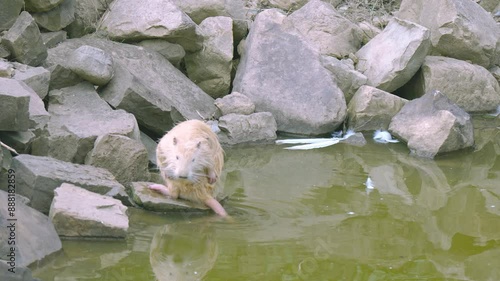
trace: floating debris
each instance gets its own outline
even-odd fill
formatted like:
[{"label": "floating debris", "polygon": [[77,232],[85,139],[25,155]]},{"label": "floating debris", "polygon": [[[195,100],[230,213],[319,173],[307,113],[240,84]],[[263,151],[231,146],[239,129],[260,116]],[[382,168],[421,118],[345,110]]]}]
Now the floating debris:
[{"label": "floating debris", "polygon": [[277,140],[275,144],[303,144],[300,145],[284,148],[290,150],[306,150],[325,147],[333,145],[338,143],[343,140],[345,140],[356,133],[352,130],[348,130],[345,135],[341,138],[341,132],[335,132],[332,134],[332,138],[322,138],[300,139],[291,139]]},{"label": "floating debris", "polygon": [[377,142],[380,143],[397,143],[400,141],[396,139],[395,138],[394,140],[388,131],[376,130],[378,131],[375,131],[373,139]]}]

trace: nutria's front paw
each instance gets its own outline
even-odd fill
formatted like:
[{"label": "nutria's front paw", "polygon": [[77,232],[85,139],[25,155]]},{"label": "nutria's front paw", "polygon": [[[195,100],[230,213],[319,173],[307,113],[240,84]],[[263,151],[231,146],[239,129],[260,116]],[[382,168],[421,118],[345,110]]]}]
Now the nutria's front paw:
[{"label": "nutria's front paw", "polygon": [[217,175],[212,171],[213,172],[209,172],[208,177],[208,183],[210,184],[214,184],[217,180]]}]

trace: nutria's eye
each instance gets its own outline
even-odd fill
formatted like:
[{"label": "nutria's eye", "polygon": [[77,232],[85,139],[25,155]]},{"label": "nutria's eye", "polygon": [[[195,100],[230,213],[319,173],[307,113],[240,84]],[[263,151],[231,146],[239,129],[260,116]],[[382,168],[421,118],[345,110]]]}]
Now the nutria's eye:
[{"label": "nutria's eye", "polygon": [[173,140],[173,144],[176,145],[177,144],[177,140],[174,136]]},{"label": "nutria's eye", "polygon": [[194,159],[193,157],[192,162],[195,162],[195,158]]},{"label": "nutria's eye", "polygon": [[176,156],[176,159],[179,160],[179,156]]}]

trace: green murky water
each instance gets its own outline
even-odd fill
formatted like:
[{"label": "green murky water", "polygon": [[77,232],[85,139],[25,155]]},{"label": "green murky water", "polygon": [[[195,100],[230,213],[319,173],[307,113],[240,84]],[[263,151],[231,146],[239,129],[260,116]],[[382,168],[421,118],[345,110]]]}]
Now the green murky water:
[{"label": "green murky water", "polygon": [[[362,148],[343,144],[311,151],[289,151],[275,145],[232,148],[226,151],[225,190],[233,194],[225,206],[235,220],[229,223],[210,214],[184,214],[162,215],[130,208],[130,232],[126,241],[63,241],[63,252],[33,268],[35,276],[44,280],[253,280],[357,280],[361,281],[392,280],[500,280],[500,128],[500,118],[476,123],[476,149],[442,156],[433,161],[410,157],[404,144],[376,144],[368,136],[368,144]],[[368,193],[364,184],[369,176],[377,188]]]}]

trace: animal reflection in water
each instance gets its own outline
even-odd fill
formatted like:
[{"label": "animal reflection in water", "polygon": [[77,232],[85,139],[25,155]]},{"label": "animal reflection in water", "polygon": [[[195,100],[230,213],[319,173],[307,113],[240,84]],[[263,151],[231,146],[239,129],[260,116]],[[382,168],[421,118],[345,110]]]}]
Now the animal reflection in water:
[{"label": "animal reflection in water", "polygon": [[155,233],[151,244],[150,253],[150,262],[154,273],[158,281],[183,281],[200,280],[211,270],[215,263],[218,255],[218,248],[214,231],[209,224],[203,225],[195,223],[178,223],[165,226]]}]

